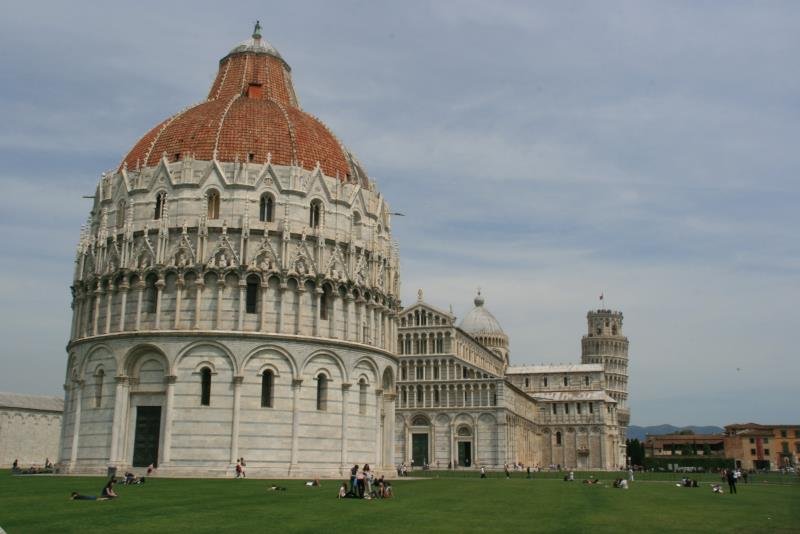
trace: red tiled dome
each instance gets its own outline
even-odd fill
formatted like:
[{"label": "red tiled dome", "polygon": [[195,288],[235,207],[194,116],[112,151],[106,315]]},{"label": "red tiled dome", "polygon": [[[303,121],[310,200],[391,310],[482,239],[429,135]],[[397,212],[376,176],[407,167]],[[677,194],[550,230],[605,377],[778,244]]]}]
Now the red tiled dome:
[{"label": "red tiled dome", "polygon": [[299,166],[311,170],[319,163],[325,175],[339,177],[342,181],[367,179],[361,167],[324,124],[299,108],[291,79],[290,68],[274,48],[255,33],[253,38],[236,47],[220,61],[219,70],[205,101],[178,113],[159,124],[143,136],[122,161],[130,168],[154,166],[165,153],[170,160],[180,159],[187,155],[199,160],[266,162],[269,156],[274,164]]}]

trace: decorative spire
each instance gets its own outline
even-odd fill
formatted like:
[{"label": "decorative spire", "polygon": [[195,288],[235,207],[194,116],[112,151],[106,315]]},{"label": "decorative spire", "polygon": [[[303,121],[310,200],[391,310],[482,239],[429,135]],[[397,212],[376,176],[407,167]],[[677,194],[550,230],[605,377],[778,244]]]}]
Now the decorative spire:
[{"label": "decorative spire", "polygon": [[477,289],[477,295],[474,300],[474,303],[476,307],[478,307],[483,306],[484,302],[484,298],[481,295],[481,291],[479,286]]},{"label": "decorative spire", "polygon": [[256,40],[260,40],[262,36],[261,34],[261,30],[262,28],[260,24],[260,21],[257,20],[253,31],[252,38]]}]

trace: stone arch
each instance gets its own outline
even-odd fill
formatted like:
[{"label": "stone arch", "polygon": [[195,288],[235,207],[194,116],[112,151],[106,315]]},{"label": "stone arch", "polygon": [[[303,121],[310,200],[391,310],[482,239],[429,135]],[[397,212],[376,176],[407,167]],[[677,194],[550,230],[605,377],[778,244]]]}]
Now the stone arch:
[{"label": "stone arch", "polygon": [[[251,361],[264,354],[268,354],[271,356],[276,356],[288,366],[291,379],[299,378],[296,363],[291,354],[281,347],[274,345],[261,345],[251,350],[244,358],[241,366],[242,374],[247,373],[247,367]],[[258,374],[262,374],[265,369],[272,369],[276,376],[279,376],[279,367],[273,364],[268,364],[261,365]]]},{"label": "stone arch", "polygon": [[410,421],[410,426],[425,426],[427,427],[432,426],[430,418],[426,414],[420,413],[416,413],[411,416]]},{"label": "stone arch", "polygon": [[[150,359],[156,359],[161,358],[166,371],[169,367],[169,360],[165,353],[161,348],[153,344],[148,343],[135,346],[128,351],[123,358],[123,364],[121,368],[125,375],[130,376],[136,376],[141,358]],[[153,358],[146,358],[150,356]]]},{"label": "stone arch", "polygon": [[382,376],[382,386],[384,390],[389,391],[394,391],[394,375],[392,367],[388,366],[384,370]]},{"label": "stone arch", "polygon": [[[97,359],[97,355],[106,351],[108,359],[112,360],[113,364],[111,372],[116,372],[117,364],[113,351],[110,346],[103,343],[98,344],[94,344],[86,354],[82,358],[77,368],[77,373],[78,377],[83,377],[87,372],[90,360]],[[93,374],[94,370],[93,368],[91,374]]]},{"label": "stone arch", "polygon": [[239,374],[239,371],[235,357],[228,347],[221,343],[207,340],[202,340],[191,343],[179,351],[174,361],[170,370],[170,374],[177,375],[177,368],[180,363],[180,361],[188,356],[197,349],[205,346],[214,348],[220,351],[227,360],[233,374],[235,375]]},{"label": "stone arch", "polygon": [[372,385],[377,384],[380,374],[377,365],[372,358],[365,356],[357,360],[353,365],[350,372],[354,377],[359,370],[359,367],[363,364],[371,374],[365,374],[363,366],[360,370],[367,378],[367,382]]},{"label": "stone arch", "polygon": [[301,375],[305,374],[313,366],[315,366],[310,376],[316,377],[319,373],[319,370],[325,370],[327,375],[328,379],[333,379],[333,373],[330,368],[337,369],[340,379],[343,383],[348,381],[349,376],[345,366],[340,357],[331,351],[321,349],[311,353],[305,360],[301,367]]}]

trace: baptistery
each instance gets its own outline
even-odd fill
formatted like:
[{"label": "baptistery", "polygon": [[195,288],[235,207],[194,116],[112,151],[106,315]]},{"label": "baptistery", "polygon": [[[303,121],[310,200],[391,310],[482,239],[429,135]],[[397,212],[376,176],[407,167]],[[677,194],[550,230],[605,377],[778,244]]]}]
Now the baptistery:
[{"label": "baptistery", "polygon": [[65,412],[59,458],[65,471],[84,472],[153,465],[162,474],[224,476],[243,458],[249,475],[336,476],[355,463],[392,464],[399,280],[397,248],[392,239],[390,208],[357,159],[320,120],[301,109],[293,86],[290,66],[263,37],[258,24],[251,37],[223,57],[206,99],[171,116],[146,133],[114,169],[101,175],[89,218],[81,233],[72,287],[73,307],[65,385]]}]

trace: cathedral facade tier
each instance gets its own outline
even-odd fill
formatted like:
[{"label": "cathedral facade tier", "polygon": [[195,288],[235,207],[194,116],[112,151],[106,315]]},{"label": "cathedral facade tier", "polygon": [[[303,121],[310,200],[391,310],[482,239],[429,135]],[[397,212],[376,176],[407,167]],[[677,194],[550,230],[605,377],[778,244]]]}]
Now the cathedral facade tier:
[{"label": "cathedral facade tier", "polygon": [[157,466],[163,474],[227,475],[240,457],[245,459],[249,473],[266,475],[338,475],[355,462],[391,466],[393,453],[399,265],[387,203],[356,158],[321,121],[300,109],[287,62],[261,35],[258,25],[251,38],[233,49],[221,61],[207,98],[158,124],[137,143],[115,170],[101,175],[90,216],[82,231],[75,266],[60,461],[72,472],[99,472],[109,466]]},{"label": "cathedral facade tier", "polygon": [[[496,319],[484,306],[485,300],[479,293],[474,302],[475,306],[457,326],[455,316],[425,302],[420,290],[418,301],[400,312],[397,343],[399,363],[395,429],[395,462],[418,466],[426,464],[434,468],[457,468],[498,467],[515,464],[530,466],[609,470],[625,465],[625,426],[630,413],[621,411],[616,367],[609,361],[575,364],[510,366],[509,339]],[[619,334],[621,317],[620,313],[615,334]]]}]

